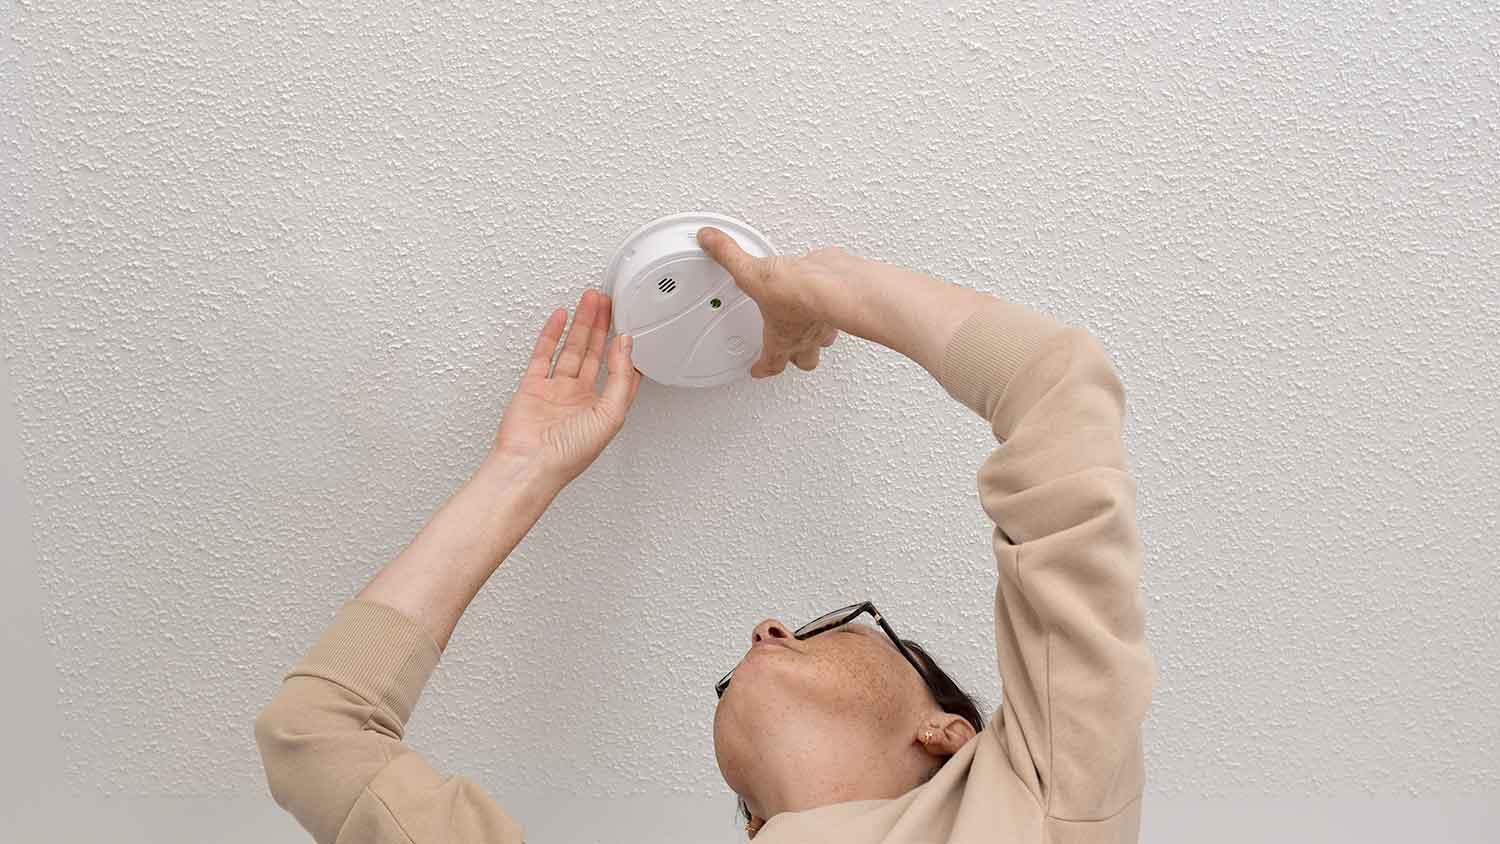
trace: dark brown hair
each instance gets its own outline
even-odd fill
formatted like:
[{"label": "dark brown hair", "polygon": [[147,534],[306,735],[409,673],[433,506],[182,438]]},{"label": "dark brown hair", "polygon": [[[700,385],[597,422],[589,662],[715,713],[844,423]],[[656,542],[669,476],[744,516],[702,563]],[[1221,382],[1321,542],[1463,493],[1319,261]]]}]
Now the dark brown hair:
[{"label": "dark brown hair", "polygon": [[[976,735],[984,729],[983,719],[975,699],[961,688],[957,684],[922,646],[908,639],[901,639],[902,643],[910,650],[919,663],[923,664],[928,681],[929,690],[941,710],[963,717],[974,728]],[[741,823],[748,824],[751,820],[751,815],[743,798],[738,798],[737,813]],[[929,781],[942,766],[938,764],[929,771],[921,782]]]}]

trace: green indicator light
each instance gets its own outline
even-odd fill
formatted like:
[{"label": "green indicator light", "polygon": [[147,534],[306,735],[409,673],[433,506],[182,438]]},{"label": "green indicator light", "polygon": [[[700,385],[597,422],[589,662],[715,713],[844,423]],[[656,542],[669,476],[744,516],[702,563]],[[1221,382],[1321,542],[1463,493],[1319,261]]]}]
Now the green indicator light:
[{"label": "green indicator light", "polygon": [[717,309],[721,306],[721,300],[716,297],[710,300],[710,304],[712,308]]}]

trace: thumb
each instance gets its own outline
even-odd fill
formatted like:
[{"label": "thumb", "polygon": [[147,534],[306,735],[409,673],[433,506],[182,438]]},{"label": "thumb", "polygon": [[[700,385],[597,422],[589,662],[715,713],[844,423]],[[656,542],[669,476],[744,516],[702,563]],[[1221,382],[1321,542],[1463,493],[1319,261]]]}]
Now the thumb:
[{"label": "thumb", "polygon": [[700,229],[697,234],[699,244],[712,258],[729,272],[736,282],[743,286],[759,279],[756,273],[758,259],[743,250],[732,237],[713,227],[706,226]]},{"label": "thumb", "polygon": [[608,372],[602,394],[602,400],[621,420],[633,404],[642,376],[636,369],[631,360],[628,334],[619,334],[610,345]]}]

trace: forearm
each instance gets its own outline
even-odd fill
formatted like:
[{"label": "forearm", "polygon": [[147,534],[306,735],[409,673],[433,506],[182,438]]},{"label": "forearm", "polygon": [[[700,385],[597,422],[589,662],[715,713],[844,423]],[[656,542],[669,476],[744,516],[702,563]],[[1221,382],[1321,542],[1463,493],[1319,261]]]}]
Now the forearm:
[{"label": "forearm", "polygon": [[970,288],[933,278],[911,270],[851,255],[845,261],[837,281],[829,281],[810,291],[814,309],[840,331],[862,337],[902,353],[924,367],[935,378],[939,377],[943,353],[962,322],[981,306],[999,300],[995,296]]},{"label": "forearm", "polygon": [[429,632],[440,648],[445,648],[464,610],[487,580],[540,517],[562,487],[531,463],[490,458],[435,514],[399,556],[380,571],[357,597],[390,606],[416,621]]}]

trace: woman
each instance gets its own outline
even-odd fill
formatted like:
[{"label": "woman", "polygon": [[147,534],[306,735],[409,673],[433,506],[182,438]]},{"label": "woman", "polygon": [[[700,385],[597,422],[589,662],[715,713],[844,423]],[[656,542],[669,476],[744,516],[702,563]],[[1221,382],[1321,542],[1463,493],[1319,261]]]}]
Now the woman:
[{"label": "woman", "polygon": [[[1141,553],[1134,517],[1135,490],[1122,447],[1123,387],[1103,349],[1087,332],[980,292],[828,248],[800,257],[753,258],[717,229],[704,228],[698,241],[758,304],[765,319],[764,350],[751,371],[756,379],[781,373],[789,361],[810,372],[840,330],[888,346],[920,363],[950,395],[987,420],[999,444],[977,471],[980,505],[995,524],[992,539],[999,575],[994,612],[1003,701],[986,727],[968,696],[866,603],[794,633],[774,618],[755,626],[747,653],[721,683],[713,728],[717,764],[748,818],[746,833],[760,844],[787,842],[1124,842],[1136,840],[1144,775],[1140,730],[1154,681],[1138,587]],[[320,842],[522,842],[522,827],[463,777],[442,777],[402,741],[404,725],[465,607],[562,488],[586,469],[622,426],[640,383],[625,336],[610,344],[605,386],[594,391],[609,322],[608,298],[586,289],[554,366],[567,312],[556,310],[541,329],[531,361],[481,467],[388,566],[347,604],[256,720],[256,735],[272,794]]]}]

